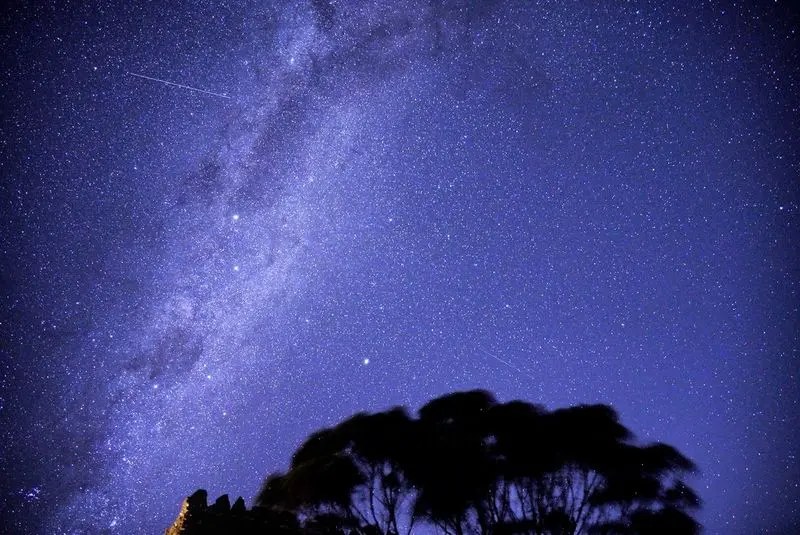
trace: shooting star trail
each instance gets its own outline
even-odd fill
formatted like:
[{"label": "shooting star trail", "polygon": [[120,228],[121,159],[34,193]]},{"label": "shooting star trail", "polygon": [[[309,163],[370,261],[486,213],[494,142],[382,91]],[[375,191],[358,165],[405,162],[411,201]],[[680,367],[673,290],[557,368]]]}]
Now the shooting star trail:
[{"label": "shooting star trail", "polygon": [[483,351],[490,357],[494,359],[522,375],[524,375],[537,382],[537,380],[534,376],[527,372],[521,369],[507,361],[493,354],[486,350]]},{"label": "shooting star trail", "polygon": [[144,75],[130,72],[126,74],[136,77],[148,80],[159,82],[167,85],[185,89],[210,95],[226,99],[230,99],[232,98],[226,95],[205,90],[186,85],[181,84]]}]

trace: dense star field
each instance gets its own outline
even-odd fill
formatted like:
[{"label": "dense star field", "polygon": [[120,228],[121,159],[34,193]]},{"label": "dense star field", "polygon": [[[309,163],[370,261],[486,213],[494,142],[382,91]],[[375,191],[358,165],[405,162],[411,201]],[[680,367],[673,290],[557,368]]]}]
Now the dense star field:
[{"label": "dense star field", "polygon": [[179,7],[162,2],[17,3],[2,14],[2,221],[0,397],[0,515],[3,533],[159,533],[174,519],[183,498],[198,488],[252,498],[267,472],[285,469],[293,449],[311,432],[361,410],[376,411],[401,403],[414,410],[431,398],[457,389],[488,388],[501,400],[524,399],[553,408],[584,402],[611,403],[640,439],[670,442],[702,469],[692,482],[706,503],[699,517],[710,533],[787,533],[800,524],[800,409],[797,232],[799,210],[798,15],[784,4],[671,3],[402,1],[312,2],[191,2]]}]

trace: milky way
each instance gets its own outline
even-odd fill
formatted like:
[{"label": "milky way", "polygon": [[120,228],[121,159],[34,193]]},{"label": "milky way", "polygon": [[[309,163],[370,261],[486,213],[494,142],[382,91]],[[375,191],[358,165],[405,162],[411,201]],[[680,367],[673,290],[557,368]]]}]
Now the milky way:
[{"label": "milky way", "polygon": [[798,222],[798,14],[778,4],[762,8],[712,6],[673,8],[646,3],[604,6],[514,2],[313,2],[271,8],[249,2],[221,8],[213,3],[170,8],[108,4],[17,6],[3,15],[2,207],[2,352],[0,359],[0,515],[7,533],[158,533],[171,523],[183,498],[198,488],[252,498],[267,473],[284,469],[294,448],[311,432],[354,413],[403,404],[415,409],[431,397],[458,389],[485,388],[504,400],[520,398],[554,407],[584,402],[611,403],[638,437],[671,443],[697,462],[702,472],[692,480],[706,504],[699,517],[710,533],[783,533],[800,522],[798,334],[796,230]]}]

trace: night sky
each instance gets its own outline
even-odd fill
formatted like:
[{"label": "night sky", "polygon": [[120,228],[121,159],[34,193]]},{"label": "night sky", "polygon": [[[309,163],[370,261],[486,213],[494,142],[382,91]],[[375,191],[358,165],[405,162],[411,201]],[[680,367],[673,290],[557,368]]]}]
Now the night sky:
[{"label": "night sky", "polygon": [[0,244],[0,515],[3,533],[161,533],[177,515],[182,499],[198,488],[244,496],[249,504],[267,472],[286,469],[291,453],[309,433],[361,410],[376,411],[401,403],[414,411],[432,397],[462,389],[487,388],[501,400],[523,399],[554,408],[584,402],[611,403],[640,439],[669,442],[697,462],[702,472],[691,480],[706,503],[699,517],[711,534],[788,533],[800,524],[800,335],[797,228],[800,223],[800,36],[798,13],[783,2],[741,3],[485,2],[434,0],[311,2],[187,2],[181,8],[164,2],[16,3],[2,13]]}]

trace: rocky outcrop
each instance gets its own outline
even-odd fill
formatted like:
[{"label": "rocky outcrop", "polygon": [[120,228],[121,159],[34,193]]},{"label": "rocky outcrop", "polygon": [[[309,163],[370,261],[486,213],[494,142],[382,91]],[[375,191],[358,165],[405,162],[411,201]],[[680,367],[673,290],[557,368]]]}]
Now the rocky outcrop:
[{"label": "rocky outcrop", "polygon": [[299,535],[302,531],[294,515],[289,512],[258,507],[248,510],[242,497],[238,497],[231,507],[228,495],[221,495],[212,505],[208,506],[208,494],[202,488],[185,499],[174,523],[165,531],[165,535],[262,535],[266,533],[273,535]]},{"label": "rocky outcrop", "polygon": [[200,489],[184,500],[178,516],[173,524],[165,531],[165,535],[185,535],[197,532],[196,530],[203,524],[207,516],[207,491]]}]

